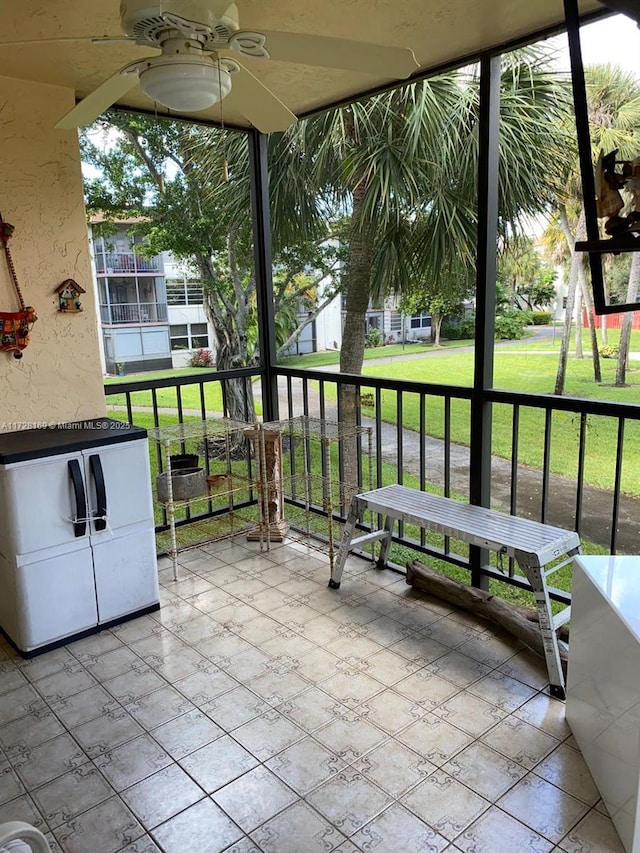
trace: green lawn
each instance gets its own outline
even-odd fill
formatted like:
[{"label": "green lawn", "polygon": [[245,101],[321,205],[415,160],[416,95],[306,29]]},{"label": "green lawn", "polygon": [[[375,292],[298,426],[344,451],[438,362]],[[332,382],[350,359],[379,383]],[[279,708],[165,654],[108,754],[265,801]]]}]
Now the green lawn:
[{"label": "green lawn", "polygon": [[[473,368],[473,353],[459,353],[426,360],[416,360],[378,366],[368,365],[363,372],[367,375],[443,384],[470,385]],[[557,359],[552,355],[527,356],[498,351],[495,362],[495,384],[497,388],[547,394],[553,389]],[[615,465],[617,423],[611,418],[589,417],[587,429],[585,464],[585,482],[606,489],[612,489]],[[640,370],[636,368],[630,373],[630,387],[613,389],[610,385],[596,386],[590,378],[590,362],[572,360],[568,369],[567,394],[592,399],[606,399],[635,404],[640,403]],[[577,477],[578,457],[579,417],[570,413],[558,412],[553,415],[550,466],[554,473],[573,478]],[[519,462],[534,467],[541,467],[543,462],[544,412],[525,408],[520,411],[520,431]],[[493,418],[493,453],[506,458],[511,457],[511,409],[506,406],[495,406]],[[469,446],[469,402],[453,401],[451,408],[451,437],[454,442]],[[441,439],[444,435],[444,407],[442,399],[436,396],[428,396],[426,406],[427,432]],[[404,395],[403,425],[410,429],[419,430],[419,404],[417,395]],[[622,492],[640,496],[640,466],[628,464],[623,467]],[[640,423],[628,422],[625,431],[625,459],[635,459],[640,441]],[[381,417],[392,424],[396,421],[396,393],[383,391]],[[612,383],[616,363],[603,359],[603,377],[606,382]],[[364,408],[365,414],[373,414],[373,410]]]},{"label": "green lawn", "polygon": [[[526,338],[511,344],[515,349],[559,352],[562,336],[562,327],[556,327],[555,334],[549,340],[533,342],[527,342]],[[607,333],[607,345],[617,347],[619,343],[620,329],[609,329]],[[640,352],[640,330],[632,330],[630,348],[632,352]],[[583,347],[588,358],[591,348],[589,330],[584,328],[582,338]],[[571,331],[570,344],[570,350],[575,350],[575,329]],[[597,327],[597,339],[601,346],[602,340],[600,331]]]},{"label": "green lawn", "polygon": [[[221,382],[211,381],[204,384],[205,411],[221,412],[223,408]],[[194,384],[180,387],[180,393],[183,410],[196,413],[201,411],[200,385]],[[156,389],[157,407],[174,409],[178,408],[178,395],[176,387]],[[131,393],[131,403],[133,407],[153,407],[152,391],[140,391]],[[152,372],[147,374],[138,374],[128,379],[119,378],[108,381],[108,385],[116,385],[126,381],[143,381],[147,379],[165,378]],[[126,406],[126,397],[124,393],[106,396],[107,405]],[[198,378],[202,375],[203,370],[178,370],[165,373],[169,377],[181,377],[193,374]]]},{"label": "green lawn", "polygon": [[[471,387],[473,382],[474,352],[447,351],[422,359],[410,359],[378,365],[365,365],[363,372],[366,375],[420,382]],[[499,389],[542,394],[552,394],[554,390],[558,358],[557,353],[535,352],[520,352],[516,349],[496,349],[494,367],[494,386]],[[632,403],[640,403],[640,361],[632,361],[627,376],[628,385],[622,389],[614,387],[616,363],[613,359],[601,359],[602,384],[594,384],[591,358],[576,359],[570,356],[568,364],[565,396]]]},{"label": "green lawn", "polygon": [[[395,344],[372,348],[366,348],[364,358],[368,360],[409,355],[429,354],[435,349],[431,343],[408,343],[404,344]],[[283,359],[281,363],[282,367],[303,368],[321,367],[327,365],[340,364],[340,351],[329,351],[327,352],[320,352]],[[441,348],[454,348],[473,344],[472,339],[462,341],[447,341],[443,343]]]},{"label": "green lawn", "polygon": [[115,376],[105,378],[104,382],[106,385],[119,384],[126,382],[152,380],[156,379],[171,378],[178,376],[187,376],[189,375],[200,376],[208,372],[215,372],[215,368],[194,368],[187,367],[181,368],[135,373],[124,376]]}]

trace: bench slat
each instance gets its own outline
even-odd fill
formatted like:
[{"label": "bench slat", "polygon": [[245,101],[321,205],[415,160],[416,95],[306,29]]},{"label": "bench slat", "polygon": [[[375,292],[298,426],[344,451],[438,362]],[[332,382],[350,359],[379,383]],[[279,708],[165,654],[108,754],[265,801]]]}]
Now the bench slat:
[{"label": "bench slat", "polygon": [[359,494],[356,499],[370,511],[401,518],[407,523],[412,523],[493,551],[501,551],[528,565],[541,567],[569,551],[580,547],[578,533],[542,523],[497,512],[484,507],[472,506],[459,501],[431,494],[395,484]]}]

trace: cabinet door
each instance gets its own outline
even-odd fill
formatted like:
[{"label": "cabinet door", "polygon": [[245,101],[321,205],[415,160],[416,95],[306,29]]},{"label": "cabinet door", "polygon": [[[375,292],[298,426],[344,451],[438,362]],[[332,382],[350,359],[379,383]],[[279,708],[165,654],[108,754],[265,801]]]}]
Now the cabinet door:
[{"label": "cabinet door", "polygon": [[[0,466],[0,544],[4,554],[29,554],[45,549],[75,542],[83,547],[88,545],[88,524],[84,536],[75,537],[73,519],[86,513],[81,495],[86,492],[82,477],[82,458],[80,454],[62,454],[62,455],[15,463],[7,466]],[[69,462],[73,463],[79,477],[78,492],[74,488],[69,466]]]},{"label": "cabinet door", "polygon": [[95,626],[98,620],[91,548],[87,544],[83,549],[37,560],[19,561],[15,571],[15,619],[12,638],[18,647],[26,652]]},{"label": "cabinet door", "polygon": [[145,439],[83,451],[90,514],[92,517],[106,505],[107,527],[95,522],[90,525],[92,542],[110,538],[124,528],[153,519],[148,444]]},{"label": "cabinet door", "polygon": [[147,528],[129,535],[106,539],[93,546],[93,553],[96,595],[98,606],[98,619],[100,623],[110,621],[158,603],[159,594],[154,529],[149,525]]}]

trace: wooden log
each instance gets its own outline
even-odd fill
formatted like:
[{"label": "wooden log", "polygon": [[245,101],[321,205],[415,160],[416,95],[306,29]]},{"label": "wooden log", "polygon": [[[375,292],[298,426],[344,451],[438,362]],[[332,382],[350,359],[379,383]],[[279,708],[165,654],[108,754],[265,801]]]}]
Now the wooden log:
[{"label": "wooden log", "polygon": [[[537,610],[510,603],[509,606],[523,618],[539,626],[539,614]],[[569,626],[565,624],[558,628],[556,632],[559,639],[560,640],[568,644],[569,640]]]},{"label": "wooden log", "polygon": [[[513,605],[496,596],[482,590],[464,585],[452,580],[438,572],[432,570],[418,561],[408,562],[406,579],[408,584],[458,607],[467,610],[480,617],[495,622],[524,643],[535,652],[544,657],[544,648],[536,612],[523,607]],[[561,642],[559,646],[562,667],[566,670],[568,648]]]}]

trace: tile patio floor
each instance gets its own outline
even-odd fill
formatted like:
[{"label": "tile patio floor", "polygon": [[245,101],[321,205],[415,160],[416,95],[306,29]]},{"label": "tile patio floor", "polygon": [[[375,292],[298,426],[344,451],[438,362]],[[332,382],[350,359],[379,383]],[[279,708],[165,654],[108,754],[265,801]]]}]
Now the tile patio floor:
[{"label": "tile patio floor", "polygon": [[564,720],[564,704],[547,696],[544,663],[515,642],[408,588],[403,578],[351,556],[339,591],[327,590],[328,564],[325,556],[298,543],[274,546],[266,553],[238,538],[182,554],[180,580],[173,583],[167,561],[161,561],[162,610],[26,662],[0,640],[0,821],[23,818],[48,834],[53,850],[68,853],[251,853],[329,853],[521,852],[616,853],[623,850]]}]

